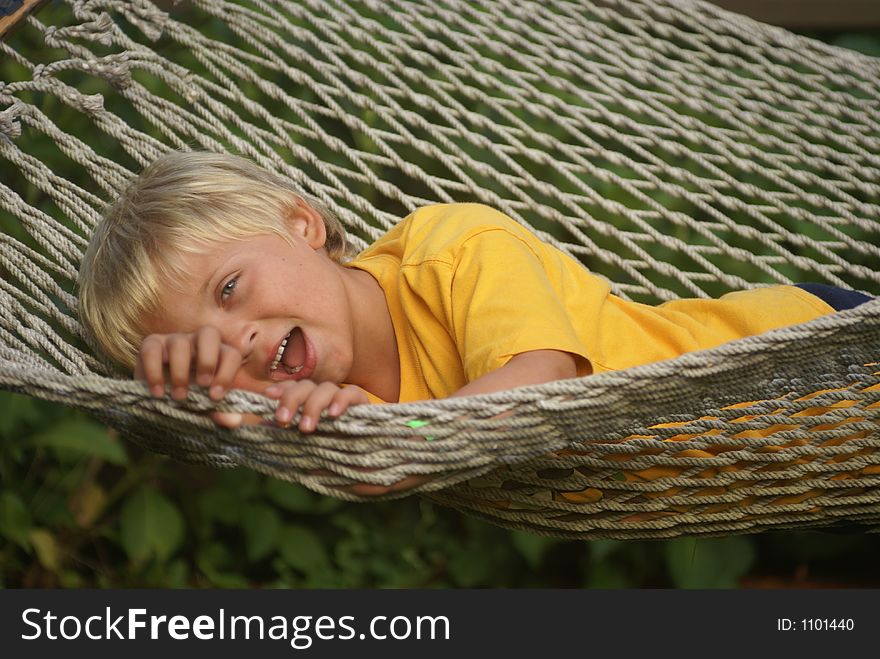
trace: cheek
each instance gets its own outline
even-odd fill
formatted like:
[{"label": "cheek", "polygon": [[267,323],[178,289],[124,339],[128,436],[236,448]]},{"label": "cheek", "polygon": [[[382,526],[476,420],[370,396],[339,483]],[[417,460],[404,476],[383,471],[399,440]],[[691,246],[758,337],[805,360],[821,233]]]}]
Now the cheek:
[{"label": "cheek", "polygon": [[257,381],[243,369],[240,369],[236,374],[232,381],[231,388],[236,389],[240,389],[258,393],[262,393],[270,383],[265,383]]}]

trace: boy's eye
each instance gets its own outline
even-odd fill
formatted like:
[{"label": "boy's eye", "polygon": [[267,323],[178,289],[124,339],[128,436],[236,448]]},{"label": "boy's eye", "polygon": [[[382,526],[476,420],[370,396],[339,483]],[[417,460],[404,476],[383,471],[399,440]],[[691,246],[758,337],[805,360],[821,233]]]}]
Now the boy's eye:
[{"label": "boy's eye", "polygon": [[221,301],[225,301],[233,292],[236,286],[237,282],[237,278],[233,278],[223,286],[220,295]]}]

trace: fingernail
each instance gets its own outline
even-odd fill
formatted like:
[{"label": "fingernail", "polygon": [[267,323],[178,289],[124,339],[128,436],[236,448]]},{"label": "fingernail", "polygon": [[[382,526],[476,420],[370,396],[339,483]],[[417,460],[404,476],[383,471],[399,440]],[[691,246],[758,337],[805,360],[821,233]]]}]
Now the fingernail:
[{"label": "fingernail", "polygon": [[271,385],[264,390],[264,394],[271,397],[276,396],[281,392],[280,388],[276,385]]},{"label": "fingernail", "polygon": [[164,387],[160,385],[154,385],[150,390],[152,396],[157,397],[162,397],[164,394]]},{"label": "fingernail", "polygon": [[292,418],[292,411],[285,407],[279,407],[276,411],[276,418],[280,423],[284,424],[289,423]]},{"label": "fingernail", "polygon": [[328,409],[328,414],[332,416],[338,416],[341,412],[341,408],[340,404],[336,403],[332,403]]},{"label": "fingernail", "polygon": [[206,373],[205,374],[201,374],[197,376],[197,382],[199,386],[206,387],[211,383],[212,376]]},{"label": "fingernail", "polygon": [[299,426],[300,430],[304,432],[310,432],[315,429],[316,423],[312,417],[303,415],[301,419]]},{"label": "fingernail", "polygon": [[179,400],[184,400],[187,396],[187,389],[183,387],[174,387],[172,391],[172,397]]},{"label": "fingernail", "polygon": [[218,400],[222,398],[224,394],[224,389],[221,385],[216,385],[211,387],[209,391],[209,396],[213,399]]}]

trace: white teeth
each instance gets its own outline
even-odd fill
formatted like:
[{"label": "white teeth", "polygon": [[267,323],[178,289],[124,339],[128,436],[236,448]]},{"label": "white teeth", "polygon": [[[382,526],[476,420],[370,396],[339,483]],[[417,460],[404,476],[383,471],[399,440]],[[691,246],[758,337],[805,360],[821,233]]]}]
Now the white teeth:
[{"label": "white teeth", "polygon": [[[292,332],[292,330],[282,341],[278,349],[275,357],[270,367],[270,372],[276,371],[279,365],[285,348]],[[295,367],[290,367],[284,364],[284,368],[287,373],[292,375],[298,373],[303,369],[304,365],[300,365]]]},{"label": "white teeth", "polygon": [[270,367],[270,372],[274,372],[277,368],[279,364],[284,350],[290,337],[290,332],[281,343],[278,349],[275,357]]}]

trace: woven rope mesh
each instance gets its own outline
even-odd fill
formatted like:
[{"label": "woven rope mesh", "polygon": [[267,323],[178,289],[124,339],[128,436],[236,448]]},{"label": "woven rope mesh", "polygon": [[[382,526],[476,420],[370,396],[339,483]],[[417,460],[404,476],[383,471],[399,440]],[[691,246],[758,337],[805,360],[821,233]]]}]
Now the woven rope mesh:
[{"label": "woven rope mesh", "polygon": [[[361,248],[419,205],[441,201],[476,201],[495,206],[613,282],[615,293],[640,302],[711,296],[759,284],[817,281],[877,294],[880,289],[880,62],[759,24],[700,2],[355,1],[173,2],[72,0],[51,3],[0,45],[6,78],[0,86],[0,386],[86,410],[151,449],[214,466],[242,465],[350,499],[335,487],[357,481],[388,485],[409,474],[433,474],[416,492],[508,526],[573,537],[659,537],[688,533],[718,534],[880,517],[880,302],[801,325],[635,369],[473,398],[356,408],[311,436],[261,426],[221,432],[200,414],[210,402],[195,388],[184,405],[150,399],[144,387],[103,364],[81,341],[73,285],[80,256],[103,205],[131,174],[169,148],[231,149],[291,178],[338,213]],[[255,394],[234,391],[226,406],[266,414],[269,403]]]}]

